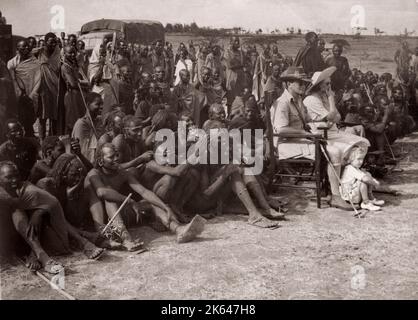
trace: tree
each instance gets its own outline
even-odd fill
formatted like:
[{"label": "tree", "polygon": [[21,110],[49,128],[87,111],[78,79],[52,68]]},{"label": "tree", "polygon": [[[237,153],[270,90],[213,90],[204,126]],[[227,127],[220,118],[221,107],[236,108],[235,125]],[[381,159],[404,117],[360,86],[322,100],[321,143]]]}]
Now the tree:
[{"label": "tree", "polygon": [[174,32],[178,33],[182,33],[184,29],[182,24],[178,23],[176,23],[176,25],[175,23],[173,27],[174,31]]},{"label": "tree", "polygon": [[174,30],[173,25],[171,23],[167,23],[165,27],[165,32],[170,33],[172,33]]},{"label": "tree", "polygon": [[183,27],[183,32],[189,33],[190,31],[191,33],[191,26],[187,24],[184,24]]},{"label": "tree", "polygon": [[197,24],[194,22],[192,22],[190,26],[190,30],[192,33],[196,33],[199,32],[199,28]]}]

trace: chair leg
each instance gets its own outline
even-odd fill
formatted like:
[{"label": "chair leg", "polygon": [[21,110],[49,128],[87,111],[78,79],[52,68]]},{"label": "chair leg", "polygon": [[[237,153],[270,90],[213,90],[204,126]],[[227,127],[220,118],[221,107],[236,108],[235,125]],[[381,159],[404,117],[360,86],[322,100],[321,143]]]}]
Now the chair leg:
[{"label": "chair leg", "polygon": [[318,143],[316,143],[315,154],[315,172],[316,188],[317,208],[321,209],[321,188],[322,184],[321,182],[322,178],[321,169],[321,155],[319,147],[320,147]]},{"label": "chair leg", "polygon": [[321,208],[321,176],[320,172],[316,172],[315,174],[316,178],[316,192],[317,204],[317,208]]}]

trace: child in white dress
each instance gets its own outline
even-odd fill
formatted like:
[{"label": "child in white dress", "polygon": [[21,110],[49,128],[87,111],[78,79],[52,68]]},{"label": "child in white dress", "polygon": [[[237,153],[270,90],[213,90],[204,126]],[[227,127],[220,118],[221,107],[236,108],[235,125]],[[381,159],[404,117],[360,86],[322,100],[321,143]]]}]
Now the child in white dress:
[{"label": "child in white dress", "polygon": [[380,182],[371,176],[371,174],[361,169],[364,159],[364,154],[361,152],[357,152],[357,150],[353,150],[350,156],[349,163],[345,168],[342,175],[340,191],[342,198],[347,201],[351,200],[352,203],[361,205],[361,208],[371,211],[379,211],[384,204],[384,200],[378,200],[374,197],[372,192],[373,188],[379,186]]}]

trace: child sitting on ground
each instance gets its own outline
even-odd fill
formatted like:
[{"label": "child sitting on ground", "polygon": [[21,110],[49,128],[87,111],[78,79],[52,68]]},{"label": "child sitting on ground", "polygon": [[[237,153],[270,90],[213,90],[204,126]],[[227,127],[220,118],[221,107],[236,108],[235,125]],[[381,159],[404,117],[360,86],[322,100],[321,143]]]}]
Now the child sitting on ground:
[{"label": "child sitting on ground", "polygon": [[340,189],[341,197],[346,201],[350,201],[354,204],[360,204],[361,208],[371,211],[379,211],[384,204],[384,200],[378,200],[374,197],[372,192],[373,188],[380,186],[380,182],[371,176],[371,174],[361,169],[364,159],[364,155],[360,152],[354,150],[351,154],[348,165],[345,168],[342,176]]}]

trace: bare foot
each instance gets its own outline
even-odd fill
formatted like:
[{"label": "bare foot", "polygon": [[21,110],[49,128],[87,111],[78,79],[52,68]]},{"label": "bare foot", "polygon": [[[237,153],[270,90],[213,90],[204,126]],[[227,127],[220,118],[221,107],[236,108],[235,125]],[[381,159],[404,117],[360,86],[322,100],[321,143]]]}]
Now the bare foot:
[{"label": "bare foot", "polygon": [[248,219],[248,224],[261,228],[269,228],[274,229],[279,227],[281,226],[277,223],[266,218],[262,216],[256,216]]},{"label": "bare foot", "polygon": [[196,215],[188,225],[178,227],[176,231],[177,235],[177,242],[180,243],[185,243],[191,241],[196,238],[199,234],[201,234],[204,229],[204,226],[206,222],[206,219],[205,219],[199,215]]},{"label": "bare foot", "polygon": [[42,268],[42,264],[41,263],[37,258],[33,251],[31,251],[30,255],[27,257],[25,265],[27,265],[25,266],[31,270],[29,271],[35,272],[41,269]]},{"label": "bare foot", "polygon": [[86,256],[88,258],[93,260],[97,260],[101,257],[105,250],[104,248],[100,248],[95,246],[94,244],[90,242],[86,242],[85,246],[84,244],[83,252]]},{"label": "bare foot", "polygon": [[283,220],[285,219],[285,215],[279,211],[274,210],[276,209],[271,208],[268,210],[263,210],[264,216],[268,218],[273,219]]},{"label": "bare foot", "polygon": [[138,251],[139,250],[143,248],[144,243],[138,240],[133,240],[125,239],[122,244],[125,249],[130,252]]}]

